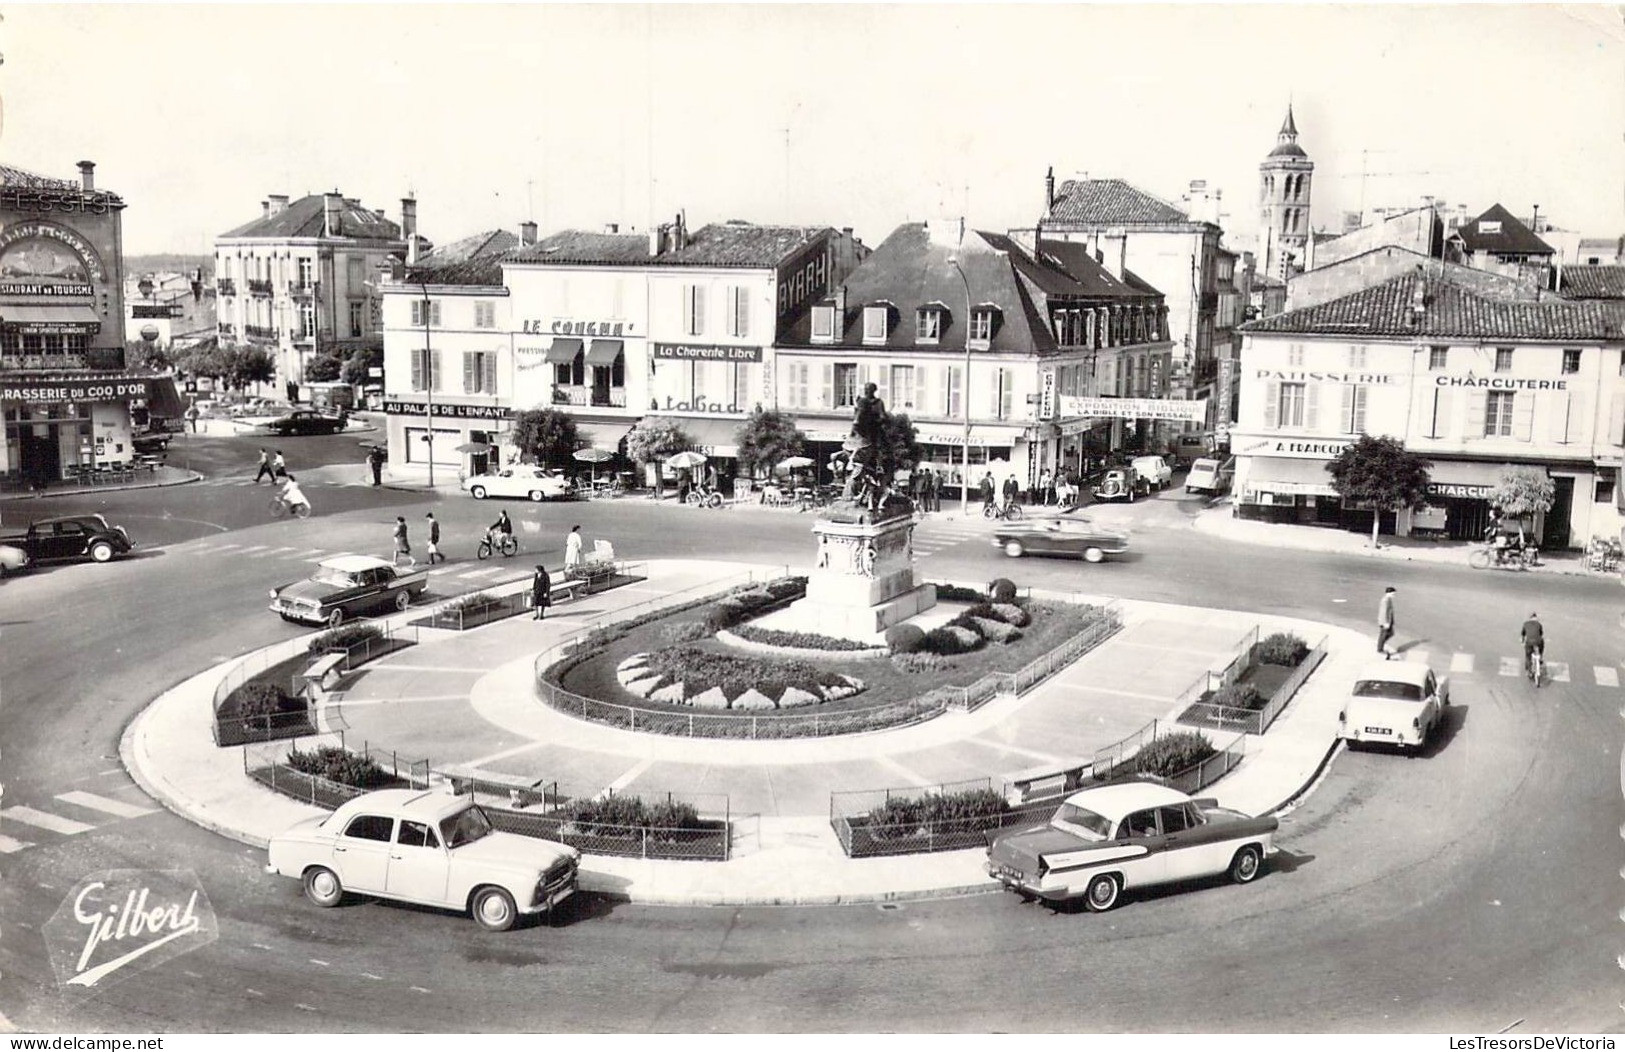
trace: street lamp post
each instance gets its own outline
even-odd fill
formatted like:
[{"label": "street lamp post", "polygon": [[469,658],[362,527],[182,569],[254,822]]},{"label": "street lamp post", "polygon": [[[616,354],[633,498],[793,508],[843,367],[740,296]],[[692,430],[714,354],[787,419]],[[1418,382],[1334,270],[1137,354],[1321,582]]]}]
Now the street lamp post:
[{"label": "street lamp post", "polygon": [[435,484],[433,393],[435,381],[430,331],[431,307],[427,283],[419,279],[418,284],[423,296],[422,303],[422,312],[425,343],[423,348],[426,404],[428,459],[428,482],[431,490]]},{"label": "street lamp post", "polygon": [[950,256],[947,262],[955,270],[964,291],[965,301],[964,327],[965,341],[964,374],[961,381],[961,393],[963,416],[961,511],[962,518],[968,518],[968,495],[970,483],[970,468],[969,451],[971,440],[971,428],[969,386],[969,377],[971,369],[971,347],[972,315],[971,298],[968,281],[956,257]]}]

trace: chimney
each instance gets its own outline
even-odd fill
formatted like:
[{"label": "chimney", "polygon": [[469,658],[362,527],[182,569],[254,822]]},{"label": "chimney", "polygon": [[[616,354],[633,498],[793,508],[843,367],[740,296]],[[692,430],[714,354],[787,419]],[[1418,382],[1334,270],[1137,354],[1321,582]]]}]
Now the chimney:
[{"label": "chimney", "polygon": [[1055,182],[1052,165],[1047,170],[1044,182],[1045,202],[1044,215],[1048,216],[1053,207]]},{"label": "chimney", "polygon": [[330,237],[342,235],[342,196],[336,191],[324,193],[324,236]]},{"label": "chimney", "polygon": [[1127,232],[1122,228],[1110,228],[1102,235],[1102,251],[1101,262],[1112,276],[1120,281],[1124,280],[1124,273],[1126,265],[1126,254]]},{"label": "chimney", "polygon": [[270,208],[269,200],[262,200],[262,218],[267,219],[271,216]]},{"label": "chimney", "polygon": [[280,194],[269,195],[269,215],[273,216],[278,214],[286,208],[289,202],[289,196]]},{"label": "chimney", "polygon": [[619,224],[614,222],[605,223],[604,229],[604,233],[612,235],[619,233]]},{"label": "chimney", "polygon": [[401,229],[403,238],[413,238],[417,232],[417,215],[415,198],[409,196],[401,199]]},{"label": "chimney", "polygon": [[533,221],[526,221],[520,224],[520,241],[522,246],[526,246],[535,245],[537,238],[537,224]]},{"label": "chimney", "polygon": [[835,289],[833,296],[837,322],[840,326],[844,326],[845,322],[847,291],[843,283]]},{"label": "chimney", "polygon": [[77,165],[81,175],[82,189],[85,193],[90,193],[95,191],[94,175],[95,163],[90,161],[80,161]]},{"label": "chimney", "polygon": [[673,251],[680,250],[687,246],[686,212],[679,209],[674,218],[674,222],[671,229],[671,237],[670,246]]},{"label": "chimney", "polygon": [[667,237],[668,229],[665,224],[657,224],[648,231],[649,239],[649,256],[658,257],[664,252],[667,246]]}]

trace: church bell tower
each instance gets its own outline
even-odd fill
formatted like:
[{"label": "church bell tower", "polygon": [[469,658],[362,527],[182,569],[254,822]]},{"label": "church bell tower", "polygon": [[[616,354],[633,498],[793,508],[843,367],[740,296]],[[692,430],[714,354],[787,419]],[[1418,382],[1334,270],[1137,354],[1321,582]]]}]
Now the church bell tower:
[{"label": "church bell tower", "polygon": [[1303,270],[1307,265],[1313,163],[1297,143],[1298,136],[1291,105],[1277,137],[1277,144],[1260,166],[1260,195],[1261,209],[1258,247],[1264,273],[1283,281],[1292,274]]}]

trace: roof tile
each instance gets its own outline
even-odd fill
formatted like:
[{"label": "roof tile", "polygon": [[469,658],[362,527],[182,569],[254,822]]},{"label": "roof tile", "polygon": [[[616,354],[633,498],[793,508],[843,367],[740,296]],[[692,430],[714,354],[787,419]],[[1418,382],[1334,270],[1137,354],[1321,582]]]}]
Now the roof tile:
[{"label": "roof tile", "polygon": [[[224,238],[255,238],[276,239],[325,236],[325,194],[312,194],[291,202],[274,215],[260,217],[218,236]],[[402,236],[399,225],[349,199],[344,199],[341,208],[342,238],[358,240],[399,240]]]},{"label": "roof tile", "polygon": [[1193,222],[1187,214],[1167,202],[1138,189],[1121,179],[1092,179],[1088,180],[1068,180],[1062,183],[1047,214],[1047,222],[1087,224],[1160,224]]}]

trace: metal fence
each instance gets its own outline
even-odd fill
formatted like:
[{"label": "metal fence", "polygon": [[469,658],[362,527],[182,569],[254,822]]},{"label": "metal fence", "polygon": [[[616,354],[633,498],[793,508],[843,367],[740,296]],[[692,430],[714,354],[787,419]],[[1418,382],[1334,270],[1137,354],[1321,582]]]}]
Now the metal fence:
[{"label": "metal fence", "polygon": [[1164,784],[1192,796],[1201,789],[1213,783],[1240,763],[1245,752],[1246,740],[1245,735],[1238,735],[1231,744],[1200,763],[1163,780]]},{"label": "metal fence", "polygon": [[[234,746],[248,742],[283,738],[315,731],[311,699],[303,695],[297,670],[302,670],[305,656],[301,640],[295,644],[269,648],[248,656],[228,671],[215,688],[212,706],[211,734],[216,746]],[[270,671],[280,664],[288,664],[287,674],[266,680],[281,688],[298,707],[281,712],[254,716],[222,715],[222,709],[233,694],[257,678],[265,678]]]},{"label": "metal fence", "polygon": [[405,648],[415,645],[419,642],[419,634],[416,625],[391,626],[380,625],[382,636],[361,639],[345,647],[326,647],[322,653],[344,653],[342,670],[348,672],[367,662]]},{"label": "metal fence", "polygon": [[1109,772],[1117,768],[1157,737],[1157,732],[1160,720],[1152,720],[1143,727],[1122,739],[1096,751],[1091,764],[1091,772]]},{"label": "metal fence", "polygon": [[527,590],[503,595],[480,593],[478,597],[463,597],[433,611],[425,618],[418,620],[413,624],[431,628],[463,631],[513,616],[529,609],[530,594]]},{"label": "metal fence", "polygon": [[[1207,692],[1223,688],[1211,685],[1204,691],[1200,680],[1182,693],[1176,707],[1179,722],[1227,731],[1259,735],[1266,731],[1325,656],[1325,637],[1321,638],[1310,650],[1291,674],[1259,709],[1211,704],[1200,700]],[[1248,653],[1247,667],[1251,667],[1257,646],[1256,642]]]},{"label": "metal fence", "polygon": [[946,691],[946,708],[964,711],[973,711],[996,697],[1018,697],[1074,661],[1122,628],[1121,605],[1114,601],[1095,608],[1102,610],[1103,619],[1090,625],[1061,644],[1015,671],[988,673],[967,687],[940,687],[934,693]]},{"label": "metal fence", "polygon": [[904,822],[872,821],[872,812],[896,801],[921,802],[979,790],[992,791],[992,779],[983,777],[929,786],[831,792],[830,797],[830,824],[848,857],[875,857],[984,847],[987,833],[1019,819],[1008,818],[1016,812],[1000,811],[986,814],[944,817],[926,817]]}]

